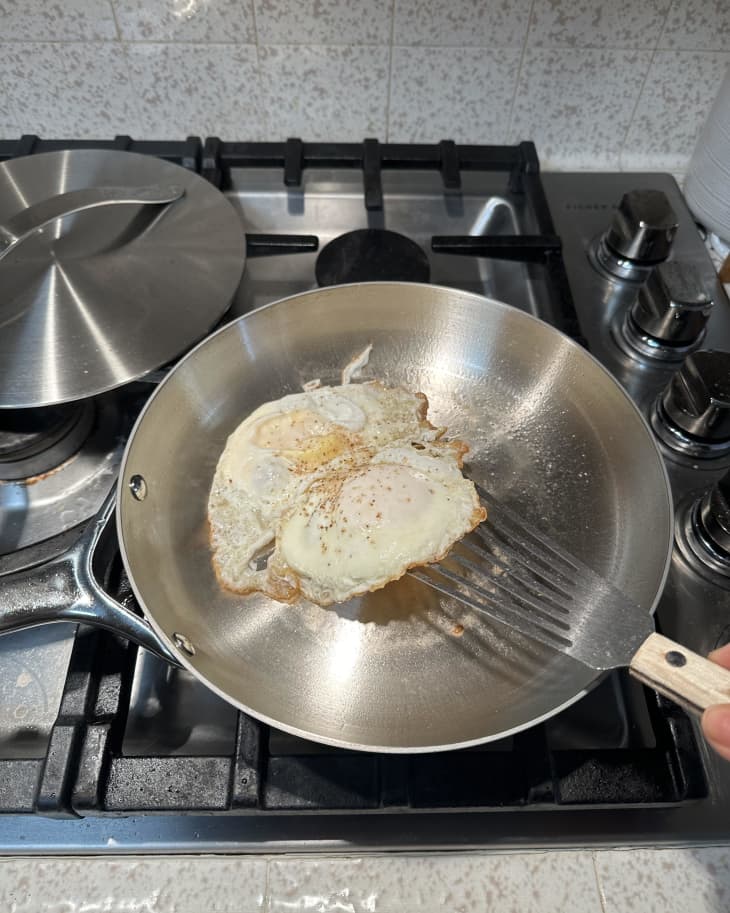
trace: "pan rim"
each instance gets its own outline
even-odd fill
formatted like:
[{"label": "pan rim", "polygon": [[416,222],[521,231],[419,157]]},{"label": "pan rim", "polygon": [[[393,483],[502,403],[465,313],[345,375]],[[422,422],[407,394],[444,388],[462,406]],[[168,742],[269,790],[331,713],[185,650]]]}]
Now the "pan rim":
[{"label": "pan rim", "polygon": [[116,529],[121,556],[134,594],[146,619],[160,640],[185,668],[207,687],[228,703],[267,725],[300,738],[329,746],[371,753],[404,754],[427,754],[468,748],[510,737],[552,718],[582,699],[610,674],[611,670],[597,671],[590,683],[569,699],[529,721],[487,736],[444,744],[411,746],[366,744],[312,733],[305,729],[279,721],[237,700],[205,676],[159,625],[143,598],[131,569],[126,546],[122,518],[123,494],[128,486],[125,481],[128,460],[137,432],[160,392],[184,364],[209,342],[225,331],[229,331],[257,313],[307,296],[365,287],[385,287],[414,286],[488,303],[498,310],[516,312],[522,317],[545,327],[594,363],[608,378],[638,418],[646,433],[656,457],[667,507],[666,555],[658,587],[647,611],[653,616],[664,591],[669,573],[673,551],[674,533],[674,507],[668,471],[658,443],[647,420],[623,386],[595,356],[562,331],[536,316],[497,299],[446,286],[424,283],[374,281],[349,283],[304,291],[262,305],[228,322],[199,342],[175,364],[146,401],[131,431],[124,450],[117,483]]}]

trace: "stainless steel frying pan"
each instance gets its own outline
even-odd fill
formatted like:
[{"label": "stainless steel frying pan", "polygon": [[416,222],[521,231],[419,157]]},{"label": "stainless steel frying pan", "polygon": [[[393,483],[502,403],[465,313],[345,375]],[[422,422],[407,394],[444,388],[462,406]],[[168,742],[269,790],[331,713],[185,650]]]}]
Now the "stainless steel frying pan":
[{"label": "stainless steel frying pan", "polygon": [[[260,596],[241,597],[221,590],[212,573],[206,522],[207,497],[215,466],[230,431],[262,402],[298,391],[309,379],[338,384],[342,367],[370,342],[374,349],[362,375],[427,393],[431,404],[430,417],[470,443],[469,472],[499,498],[539,526],[645,609],[653,608],[665,581],[672,541],[672,506],[664,466],[647,425],[617,382],[585,351],[549,326],[507,305],[456,290],[415,284],[377,283],[328,288],[298,295],[250,313],[211,336],[183,359],[150,399],[131,436],[121,470],[117,508],[118,538],[133,587],[151,627],[98,594],[88,569],[76,574],[91,595],[79,599],[77,616],[113,627],[175,658],[228,701],[272,725],[316,741],[360,749],[399,752],[449,749],[496,739],[536,723],[578,699],[598,678],[587,668],[441,596],[409,577],[341,606],[283,605]],[[30,597],[27,582],[0,591],[4,629],[58,618]]]}]

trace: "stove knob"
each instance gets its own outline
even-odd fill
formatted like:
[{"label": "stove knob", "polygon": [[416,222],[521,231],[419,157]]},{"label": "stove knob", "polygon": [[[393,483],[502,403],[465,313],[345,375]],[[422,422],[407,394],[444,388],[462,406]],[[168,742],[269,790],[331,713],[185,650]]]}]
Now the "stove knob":
[{"label": "stove knob", "polygon": [[634,190],[627,193],[622,197],[613,221],[604,238],[606,246],[620,259],[625,259],[645,265],[659,263],[668,257],[678,226],[677,218],[665,194],[656,190]]},{"label": "stove knob", "polygon": [[700,503],[699,510],[699,520],[703,531],[710,541],[720,552],[722,556],[730,560],[730,471],[728,471],[718,483],[704,495]]},{"label": "stove knob", "polygon": [[660,264],[655,268],[646,284],[641,290],[629,314],[629,327],[633,326],[639,337],[646,337],[658,347],[685,349],[700,342],[710,315],[713,302],[704,291],[699,271],[690,263],[674,261]]},{"label": "stove knob", "polygon": [[661,398],[661,410],[671,427],[693,439],[709,445],[720,445],[730,441],[730,352],[703,350],[688,355],[682,367],[674,376]]}]

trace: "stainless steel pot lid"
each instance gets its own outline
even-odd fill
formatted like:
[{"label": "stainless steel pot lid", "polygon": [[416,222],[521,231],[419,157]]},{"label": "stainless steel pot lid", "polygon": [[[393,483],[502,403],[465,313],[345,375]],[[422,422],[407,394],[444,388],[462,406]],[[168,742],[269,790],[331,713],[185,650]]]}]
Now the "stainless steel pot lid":
[{"label": "stainless steel pot lid", "polygon": [[218,190],[193,172],[155,157],[120,151],[78,150],[46,153],[16,159],[0,164],[0,408],[36,407],[85,398],[131,381],[175,358],[212,328],[230,304],[244,268],[246,248],[243,227],[233,208]]}]

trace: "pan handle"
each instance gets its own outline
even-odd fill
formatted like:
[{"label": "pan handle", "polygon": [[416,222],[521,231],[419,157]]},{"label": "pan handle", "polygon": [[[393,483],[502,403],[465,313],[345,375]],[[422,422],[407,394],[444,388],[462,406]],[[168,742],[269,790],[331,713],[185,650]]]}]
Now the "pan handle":
[{"label": "pan handle", "polygon": [[0,224],[0,260],[19,244],[37,231],[62,217],[86,210],[108,205],[132,204],[145,205],[167,205],[176,201],[186,193],[182,186],[172,185],[131,188],[127,187],[94,187],[71,191],[57,195],[26,208],[8,221]]},{"label": "pan handle", "polygon": [[106,499],[100,511],[73,546],[56,558],[39,567],[6,575],[0,580],[0,635],[10,632],[54,622],[69,622],[89,624],[110,630],[144,647],[172,664],[181,665],[147,621],[113,599],[100,586],[92,570],[93,557],[100,540],[114,513],[117,492],[113,489]]}]

